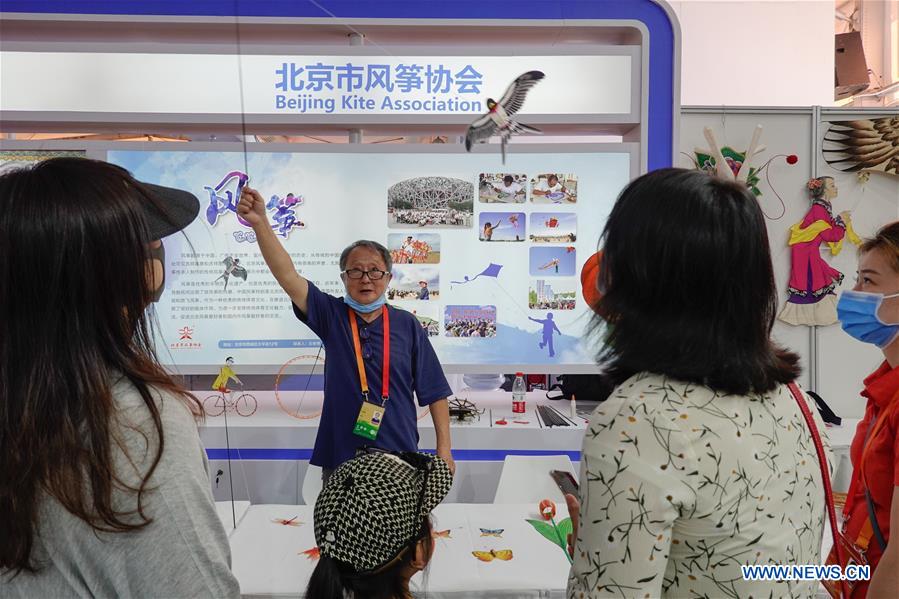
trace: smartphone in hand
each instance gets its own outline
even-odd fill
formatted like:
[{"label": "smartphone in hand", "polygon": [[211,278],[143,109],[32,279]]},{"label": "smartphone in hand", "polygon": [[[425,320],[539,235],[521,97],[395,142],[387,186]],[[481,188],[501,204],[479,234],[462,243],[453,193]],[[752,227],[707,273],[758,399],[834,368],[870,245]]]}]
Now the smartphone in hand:
[{"label": "smartphone in hand", "polygon": [[566,494],[571,494],[578,498],[578,483],[570,472],[558,470],[553,470],[549,473],[564,496]]}]

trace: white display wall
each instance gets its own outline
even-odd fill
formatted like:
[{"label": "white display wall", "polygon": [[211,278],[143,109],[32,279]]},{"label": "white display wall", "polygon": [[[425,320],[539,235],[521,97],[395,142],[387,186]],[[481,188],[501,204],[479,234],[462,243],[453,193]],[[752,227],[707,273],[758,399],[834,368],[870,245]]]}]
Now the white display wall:
[{"label": "white display wall", "polygon": [[[834,176],[839,192],[833,203],[834,214],[852,209],[855,230],[863,238],[873,234],[878,227],[899,218],[899,178],[874,172],[863,186],[855,173],[842,173],[828,166],[822,158],[820,142],[828,126],[824,119],[845,120],[883,117],[882,111],[848,112],[835,110],[822,114],[817,109],[684,108],[680,126],[680,149],[679,166],[690,167],[694,149],[708,146],[703,134],[703,127],[711,127],[720,145],[744,151],[750,143],[755,126],[763,125],[761,140],[767,149],[750,164],[760,166],[777,155],[797,155],[798,163],[789,166],[783,156],[772,160],[758,185],[760,206],[766,214],[780,309],[787,297],[786,289],[790,274],[789,228],[803,217],[810,206],[805,184],[812,176]],[[862,380],[880,364],[883,356],[876,347],[853,340],[836,325],[815,328],[790,325],[778,320],[772,332],[776,340],[801,356],[803,371],[801,383],[807,388],[817,391],[838,415],[851,418],[862,416],[865,400],[857,395],[862,388]],[[855,282],[856,258],[855,247],[846,241],[840,255],[832,256],[826,246],[822,246],[822,257],[846,276],[838,291],[851,289]],[[783,198],[783,208],[774,190]]]},{"label": "white display wall", "polygon": [[[257,143],[246,154],[239,148],[216,152],[147,147],[143,149],[111,150],[106,158],[129,169],[138,179],[191,191],[201,199],[201,213],[186,230],[165,239],[167,290],[155,308],[158,319],[157,343],[163,363],[188,374],[217,373],[225,356],[232,355],[244,374],[269,374],[285,366],[314,368],[320,343],[315,334],[295,319],[290,304],[263,262],[251,228],[236,216],[236,200],[246,179],[269,203],[269,219],[300,272],[327,294],[344,295],[338,259],[344,247],[361,238],[381,242],[395,254],[387,301],[418,316],[436,352],[447,372],[526,372],[565,373],[596,371],[591,340],[586,334],[591,313],[582,298],[579,275],[582,265],[595,251],[598,238],[616,196],[636,173],[636,144],[530,144],[511,153],[503,165],[498,152],[464,153],[454,146],[342,144],[314,152],[300,145],[262,152]],[[564,181],[568,191],[551,200],[538,186],[549,175]],[[506,176],[520,180],[515,197],[496,198],[496,187]],[[240,260],[241,276],[224,276],[227,261]],[[461,330],[457,323],[484,322],[484,333]],[[391,194],[424,203],[424,208],[403,199],[403,209],[391,207]],[[423,254],[402,253],[406,241],[428,248]],[[540,341],[547,338],[547,323],[552,330],[548,349]],[[429,294],[420,296],[420,281]],[[483,231],[493,223],[489,238]]]},{"label": "white display wall", "polygon": [[[827,122],[831,120],[860,120],[888,115],[888,111],[874,111],[851,113],[836,110],[822,111],[816,138],[818,142],[819,176],[828,175],[833,177],[840,193],[834,203],[834,213],[851,208],[855,229],[862,238],[874,234],[878,228],[899,218],[899,177],[872,172],[867,182],[862,184],[855,173],[841,173],[824,163],[820,150],[820,142],[827,130]],[[875,346],[857,341],[846,334],[837,326],[817,328],[817,362],[818,382],[817,387],[838,414],[860,418],[864,410],[865,400],[857,394],[862,388],[862,379],[872,372],[883,360],[882,353]],[[836,268],[846,275],[841,289],[851,289],[855,283],[856,253],[850,246],[838,256],[826,259]]]},{"label": "white display wall", "polygon": [[[695,148],[705,148],[707,144],[702,132],[704,126],[712,127],[720,144],[743,150],[749,145],[754,127],[761,124],[764,128],[761,140],[767,147],[755,163],[760,165],[775,156],[795,154],[798,158],[796,165],[788,166],[782,156],[772,161],[758,185],[762,193],[759,200],[763,210],[772,217],[780,216],[782,208],[774,190],[784,199],[785,213],[781,219],[767,221],[781,307],[786,298],[786,287],[790,270],[790,257],[787,242],[788,228],[803,216],[808,207],[808,197],[803,186],[812,175],[829,175],[835,178],[839,191],[834,203],[834,212],[851,209],[856,230],[862,236],[870,235],[880,226],[899,218],[899,178],[874,172],[863,186],[855,174],[836,171],[824,162],[820,149],[820,142],[825,133],[828,120],[846,120],[874,118],[896,114],[883,110],[850,111],[837,109],[804,108],[782,109],[715,107],[692,107],[683,109],[679,129],[681,155],[675,165],[692,166],[689,157]],[[861,416],[865,404],[858,395],[864,378],[879,365],[882,356],[876,348],[853,340],[836,325],[820,327],[813,331],[807,327],[796,327],[777,321],[773,333],[777,340],[800,355],[804,371],[801,380],[806,387],[818,391],[839,415],[850,418]],[[125,144],[78,142],[29,142],[4,140],[0,146],[5,150],[62,150],[85,149],[89,156],[101,158],[111,149],[121,147]],[[840,256],[833,257],[826,253],[825,260],[846,275],[841,290],[854,285],[856,255],[853,247],[847,244]],[[203,150],[209,151],[215,144],[192,144]]]}]

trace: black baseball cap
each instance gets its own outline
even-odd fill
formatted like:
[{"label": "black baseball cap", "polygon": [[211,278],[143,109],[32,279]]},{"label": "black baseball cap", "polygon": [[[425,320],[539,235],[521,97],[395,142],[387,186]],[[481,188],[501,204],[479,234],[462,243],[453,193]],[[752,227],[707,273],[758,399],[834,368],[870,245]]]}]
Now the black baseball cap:
[{"label": "black baseball cap", "polygon": [[142,190],[155,201],[144,203],[144,214],[149,232],[149,241],[158,240],[180,231],[189,225],[198,216],[200,205],[199,199],[193,194],[187,191],[134,180]]},{"label": "black baseball cap", "polygon": [[[195,195],[187,191],[139,181],[124,168],[115,164],[81,156],[59,156],[40,161],[22,168],[15,168],[11,170],[32,170],[36,172],[47,171],[58,177],[63,177],[69,174],[81,174],[85,169],[89,173],[97,172],[97,168],[117,170],[127,186],[134,186],[142,197],[141,206],[147,228],[147,241],[155,241],[173,234],[187,227],[198,215],[201,202]],[[7,171],[0,171],[5,175]]]}]

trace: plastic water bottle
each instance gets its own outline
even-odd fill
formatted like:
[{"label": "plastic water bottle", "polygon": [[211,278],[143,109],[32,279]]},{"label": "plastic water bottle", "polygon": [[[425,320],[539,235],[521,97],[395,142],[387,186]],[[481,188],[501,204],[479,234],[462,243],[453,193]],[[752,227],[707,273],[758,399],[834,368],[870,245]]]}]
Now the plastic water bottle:
[{"label": "plastic water bottle", "polygon": [[512,387],[512,413],[525,413],[526,409],[526,388],[524,378],[524,374],[521,372],[517,372]]}]

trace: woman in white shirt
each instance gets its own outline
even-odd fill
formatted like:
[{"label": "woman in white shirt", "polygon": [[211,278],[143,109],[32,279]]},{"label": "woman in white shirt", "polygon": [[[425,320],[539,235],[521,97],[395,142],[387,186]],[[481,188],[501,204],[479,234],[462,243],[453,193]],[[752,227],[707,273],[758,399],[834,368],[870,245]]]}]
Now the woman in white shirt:
[{"label": "woman in white shirt", "polygon": [[199,201],[191,193],[137,182],[121,167],[83,158],[57,158],[0,176],[0,512],[0,597],[239,597],[239,585],[230,570],[230,550],[224,528],[216,513],[197,426],[201,405],[166,373],[154,355],[151,327],[145,309],[161,295],[164,282],[164,250],[161,239],[186,227],[199,212]]},{"label": "woman in white shirt", "polygon": [[770,337],[778,303],[765,222],[755,198],[743,186],[695,171],[664,169],[639,177],[624,190],[614,206],[602,236],[603,256],[597,284],[601,295],[595,324],[604,334],[605,348],[599,357],[616,389],[592,414],[584,440],[581,464],[580,517],[568,587],[569,597],[814,597],[817,581],[744,581],[741,565],[819,564],[825,518],[825,499],[818,460],[810,433],[788,385],[799,376],[798,356],[774,344]]}]

